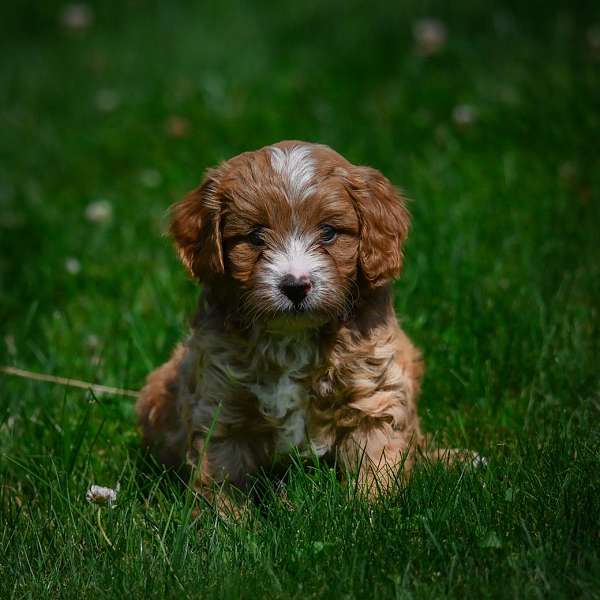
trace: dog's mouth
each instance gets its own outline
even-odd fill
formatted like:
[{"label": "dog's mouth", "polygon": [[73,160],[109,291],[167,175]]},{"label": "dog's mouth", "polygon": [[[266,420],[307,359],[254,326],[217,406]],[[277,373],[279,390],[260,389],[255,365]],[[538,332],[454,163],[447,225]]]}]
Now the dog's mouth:
[{"label": "dog's mouth", "polygon": [[285,297],[281,299],[277,308],[277,316],[282,315],[292,318],[301,318],[316,314],[320,312],[312,297],[309,295],[299,301],[294,302]]},{"label": "dog's mouth", "polygon": [[281,311],[285,314],[288,314],[292,316],[298,316],[305,315],[315,311],[309,307],[304,303],[298,305],[294,305],[288,309]]}]

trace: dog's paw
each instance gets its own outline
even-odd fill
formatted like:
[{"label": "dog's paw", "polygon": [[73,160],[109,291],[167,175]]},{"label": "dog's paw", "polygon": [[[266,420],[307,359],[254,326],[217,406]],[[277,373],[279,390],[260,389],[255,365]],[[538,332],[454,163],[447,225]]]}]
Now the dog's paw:
[{"label": "dog's paw", "polygon": [[478,469],[486,468],[489,462],[486,457],[474,451],[462,449],[457,449],[440,448],[436,449],[429,449],[421,456],[430,461],[439,461],[447,465],[459,464]]}]

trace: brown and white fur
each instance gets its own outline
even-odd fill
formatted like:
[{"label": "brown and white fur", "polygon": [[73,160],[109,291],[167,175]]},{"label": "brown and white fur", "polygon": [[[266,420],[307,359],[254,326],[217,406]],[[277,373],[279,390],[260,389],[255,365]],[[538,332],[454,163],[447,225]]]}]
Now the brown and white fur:
[{"label": "brown and white fur", "polygon": [[402,271],[402,248],[409,229],[409,215],[402,196],[382,174],[371,168],[353,165],[326,146],[287,140],[255,151],[241,154],[208,171],[202,185],[172,207],[171,233],[183,263],[204,288],[189,338],[175,350],[170,360],[150,375],[136,406],[144,439],[164,464],[188,464],[196,469],[198,485],[205,491],[214,483],[244,488],[252,475],[295,447],[302,453],[333,457],[345,473],[354,473],[365,491],[385,490],[401,471],[407,474],[424,442],[416,408],[423,368],[420,353],[399,326],[393,310],[390,282]]}]

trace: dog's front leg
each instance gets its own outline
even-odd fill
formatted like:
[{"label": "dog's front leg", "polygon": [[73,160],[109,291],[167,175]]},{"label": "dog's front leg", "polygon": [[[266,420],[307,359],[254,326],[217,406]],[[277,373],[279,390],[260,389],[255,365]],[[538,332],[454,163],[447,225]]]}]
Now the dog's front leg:
[{"label": "dog's front leg", "polygon": [[257,471],[263,461],[260,446],[256,447],[247,441],[243,441],[233,436],[211,438],[196,432],[191,438],[187,457],[187,461],[192,470],[192,481],[195,488],[203,497],[223,515],[237,520],[242,518],[248,509],[248,498],[247,493],[252,475]]},{"label": "dog's front leg", "polygon": [[342,467],[350,477],[355,477],[359,492],[369,498],[376,498],[385,493],[404,480],[413,465],[415,447],[418,441],[416,433],[397,431],[387,422],[383,421],[379,422],[375,421],[362,424],[346,436],[338,447],[337,455]]}]

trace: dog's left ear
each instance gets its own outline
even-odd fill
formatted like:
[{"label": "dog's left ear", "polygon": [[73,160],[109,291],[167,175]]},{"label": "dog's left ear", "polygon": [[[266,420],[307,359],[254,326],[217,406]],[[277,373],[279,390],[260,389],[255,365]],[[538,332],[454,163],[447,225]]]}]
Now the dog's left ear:
[{"label": "dog's left ear", "polygon": [[367,167],[354,167],[346,174],[346,184],[349,192],[354,201],[360,224],[359,260],[362,273],[369,284],[375,287],[382,285],[400,274],[403,260],[402,248],[410,227],[410,216],[401,193],[377,170]]},{"label": "dog's left ear", "polygon": [[171,207],[170,211],[171,215],[170,232],[174,240],[180,259],[193,276],[204,283],[216,275],[224,274],[224,265],[221,232],[222,199],[218,189],[219,183],[219,169],[211,169],[207,173],[201,186],[187,194],[185,198]]}]

